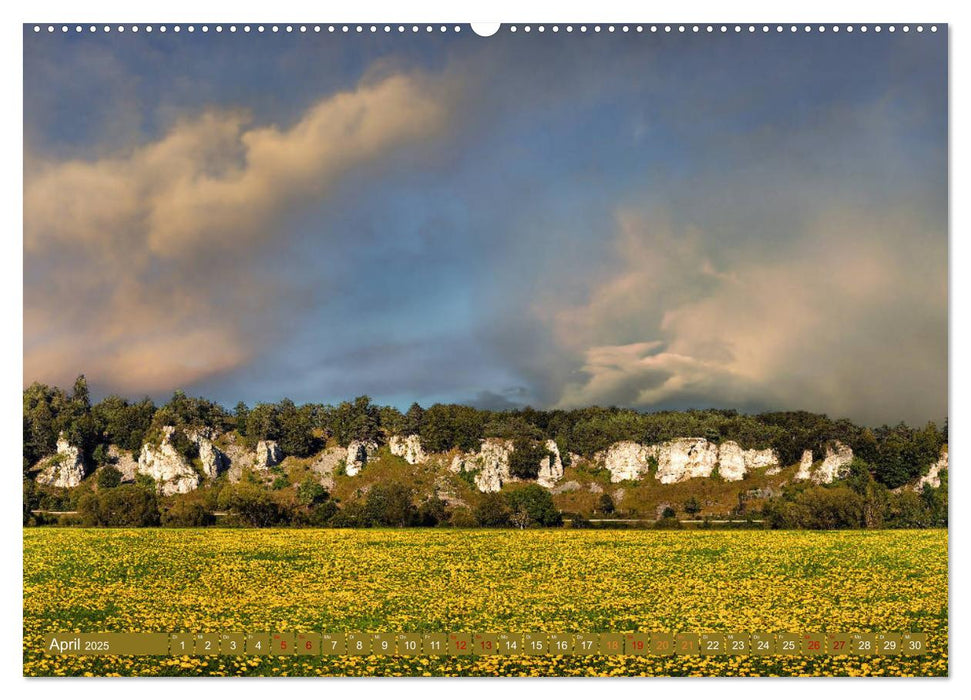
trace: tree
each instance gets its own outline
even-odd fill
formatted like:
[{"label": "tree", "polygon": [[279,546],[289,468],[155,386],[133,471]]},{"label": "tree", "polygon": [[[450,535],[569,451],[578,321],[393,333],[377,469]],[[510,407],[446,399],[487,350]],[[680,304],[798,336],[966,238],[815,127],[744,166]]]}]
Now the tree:
[{"label": "tree", "polygon": [[260,485],[242,479],[238,484],[225,487],[219,494],[218,505],[221,509],[230,511],[234,519],[241,523],[255,527],[269,527],[281,521],[281,513],[277,504],[270,496],[269,492]]},{"label": "tree", "polygon": [[246,437],[246,426],[249,413],[249,409],[246,403],[240,400],[236,405],[233,411],[235,422],[235,426],[236,430],[241,436]]},{"label": "tree", "polygon": [[562,515],[556,508],[551,495],[549,491],[536,484],[531,484],[506,493],[505,498],[512,517],[517,519],[512,521],[522,528],[534,523],[544,527],[554,527],[562,524]]},{"label": "tree", "polygon": [[402,428],[403,434],[418,434],[421,430],[424,413],[424,409],[415,401],[409,408],[404,417]]},{"label": "tree", "polygon": [[696,516],[701,510],[701,506],[696,497],[692,496],[685,501],[683,508],[685,513],[691,516]]},{"label": "tree", "polygon": [[540,468],[540,462],[551,454],[543,444],[527,438],[519,438],[513,441],[513,450],[509,456],[510,473],[515,477],[523,479],[536,479]]},{"label": "tree", "polygon": [[366,497],[365,508],[367,519],[376,526],[395,527],[403,527],[415,525],[418,520],[418,512],[413,502],[413,493],[411,489],[403,484],[395,482],[374,484],[370,489]]},{"label": "tree", "polygon": [[511,513],[505,498],[499,493],[488,493],[483,495],[473,512],[473,515],[477,524],[483,527],[504,527],[508,525]]},{"label": "tree", "polygon": [[424,412],[420,434],[422,444],[426,451],[445,452],[455,448],[465,451],[478,450],[483,436],[483,414],[470,406],[435,404]]},{"label": "tree", "polygon": [[277,415],[277,408],[274,404],[260,403],[246,414],[245,429],[245,436],[250,445],[262,440],[277,440],[279,436],[279,427]]},{"label": "tree", "polygon": [[97,483],[99,489],[108,489],[120,486],[122,479],[122,473],[116,468],[110,465],[107,465],[98,470]]},{"label": "tree", "polygon": [[168,527],[203,527],[211,525],[216,521],[213,514],[205,505],[197,499],[191,499],[183,497],[176,497],[161,513],[161,525]]},{"label": "tree", "polygon": [[76,403],[84,412],[90,409],[90,395],[85,375],[81,374],[76,378],[73,388],[72,395],[72,402]]},{"label": "tree", "polygon": [[301,505],[308,506],[313,506],[324,502],[329,499],[329,493],[321,484],[313,480],[307,479],[300,483],[297,489],[297,500]]},{"label": "tree", "polygon": [[78,504],[78,510],[82,523],[86,526],[111,526],[132,527],[151,526],[159,524],[159,513],[155,494],[135,485],[123,485],[95,493],[88,493],[81,498]]},{"label": "tree", "polygon": [[418,524],[425,527],[433,527],[438,525],[447,521],[448,517],[446,506],[446,502],[440,498],[436,493],[432,497],[422,502],[418,509]]},{"label": "tree", "polygon": [[604,493],[599,497],[597,509],[600,513],[608,515],[615,513],[615,504],[609,493]]},{"label": "tree", "polygon": [[317,442],[312,433],[313,428],[312,419],[309,411],[298,409],[290,399],[284,399],[279,405],[276,418],[279,437],[279,445],[284,454],[300,457],[306,457],[316,452]]}]

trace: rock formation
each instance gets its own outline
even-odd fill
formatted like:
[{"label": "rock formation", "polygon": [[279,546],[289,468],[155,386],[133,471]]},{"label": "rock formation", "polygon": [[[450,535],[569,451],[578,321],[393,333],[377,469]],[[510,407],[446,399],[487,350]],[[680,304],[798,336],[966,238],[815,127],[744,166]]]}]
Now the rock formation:
[{"label": "rock formation", "polygon": [[719,445],[718,450],[718,459],[719,475],[724,479],[728,481],[737,481],[744,478],[747,468],[745,451],[734,441],[728,441]]},{"label": "rock formation", "polygon": [[611,472],[611,482],[619,482],[625,480],[636,480],[649,472],[651,459],[657,459],[657,449],[653,446],[649,447],[630,441],[613,443],[606,451],[598,453],[594,458],[596,462],[603,463],[604,467]]},{"label": "rock formation", "polygon": [[938,461],[932,464],[927,474],[919,478],[915,483],[913,489],[920,492],[926,484],[934,488],[939,488],[941,485],[940,476],[941,470],[948,470],[948,445],[942,447]]},{"label": "rock formation", "polygon": [[537,479],[537,483],[547,488],[551,488],[563,477],[563,465],[557,444],[554,440],[547,440],[545,446],[550,455],[541,460]]},{"label": "rock formation", "polygon": [[356,476],[360,471],[374,455],[377,451],[378,447],[377,443],[373,441],[359,441],[355,440],[348,445],[346,453],[346,474],[349,476]]},{"label": "rock formation", "polygon": [[56,445],[56,454],[43,460],[43,469],[36,479],[39,483],[62,488],[73,488],[79,485],[86,472],[79,448],[71,446],[62,432],[58,438]]},{"label": "rock formation", "polygon": [[229,458],[212,442],[212,434],[210,429],[205,428],[200,430],[187,431],[187,437],[198,446],[200,460],[204,474],[210,478],[215,478],[230,466]]},{"label": "rock formation", "polygon": [[797,480],[802,480],[809,479],[812,473],[813,458],[813,454],[812,450],[804,450],[802,454],[798,470],[794,477]]},{"label": "rock formation", "polygon": [[652,462],[656,460],[657,471],[655,476],[661,483],[670,484],[698,477],[711,477],[717,466],[720,477],[730,481],[742,480],[747,472],[757,469],[770,468],[778,464],[778,458],[774,450],[743,450],[735,441],[726,441],[720,445],[701,438],[680,438],[657,445],[643,445],[628,441],[615,443],[605,451],[594,456],[595,460],[601,463],[610,471],[612,483],[630,479],[639,479],[649,473]]},{"label": "rock formation", "polygon": [[201,479],[183,455],[176,450],[170,441],[176,428],[166,425],[163,429],[163,439],[158,446],[147,443],[143,445],[138,462],[138,472],[149,476],[156,480],[159,492],[165,495],[171,495],[177,493],[186,493],[197,488]]},{"label": "rock formation", "polygon": [[138,469],[138,462],[129,451],[123,449],[116,445],[110,445],[107,452],[111,465],[119,471],[122,475],[122,482],[133,482]]},{"label": "rock formation", "polygon": [[509,464],[509,456],[513,450],[513,444],[511,440],[507,440],[495,438],[487,438],[482,440],[479,452],[468,454],[459,454],[454,457],[449,467],[452,472],[469,472],[474,473],[474,481],[478,489],[483,492],[498,492],[504,483],[512,480]]},{"label": "rock formation", "polygon": [[838,441],[834,441],[833,445],[827,445],[824,459],[812,476],[814,482],[828,484],[839,478],[845,478],[848,474],[848,468],[853,459],[853,453],[850,447]]},{"label": "rock formation", "polygon": [[283,459],[283,454],[277,443],[271,440],[262,440],[258,442],[256,449],[256,459],[254,465],[255,469],[266,470],[280,463]]},{"label": "rock formation", "polygon": [[390,451],[393,455],[403,457],[408,463],[413,465],[425,463],[428,458],[422,447],[419,436],[415,434],[411,434],[406,436],[392,436],[389,442]]},{"label": "rock formation", "polygon": [[656,477],[661,483],[670,484],[697,477],[707,477],[711,476],[718,462],[718,445],[709,442],[702,438],[680,438],[662,444],[657,448],[658,469]]}]

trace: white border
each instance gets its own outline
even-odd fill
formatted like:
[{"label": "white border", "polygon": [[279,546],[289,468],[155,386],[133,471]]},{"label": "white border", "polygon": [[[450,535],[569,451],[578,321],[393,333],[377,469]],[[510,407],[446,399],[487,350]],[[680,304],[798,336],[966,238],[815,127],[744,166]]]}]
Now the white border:
[{"label": "white border", "polygon": [[[453,697],[460,692],[463,700],[494,700],[497,693],[516,696],[543,692],[577,700],[606,693],[644,697],[650,694],[744,694],[747,698],[784,694],[793,698],[860,692],[912,699],[915,693],[952,696],[970,676],[964,634],[968,608],[959,595],[951,595],[950,680],[772,680],[707,679],[700,685],[678,679],[614,680],[607,688],[592,680],[464,679],[450,683],[434,679],[380,680],[333,679],[321,687],[316,679],[233,680],[226,687],[211,679],[114,681],[22,679],[21,644],[22,536],[15,517],[20,508],[20,486],[14,470],[21,459],[12,450],[22,439],[17,429],[22,385],[22,22],[62,22],[111,23],[242,22],[414,23],[525,22],[560,23],[716,23],[803,24],[950,23],[951,54],[951,267],[959,271],[971,269],[967,209],[969,141],[965,134],[971,121],[968,80],[971,37],[958,3],[924,0],[920,2],[848,2],[844,0],[819,0],[804,4],[758,1],[671,3],[666,5],[603,0],[584,3],[564,1],[493,0],[473,4],[434,0],[352,2],[343,5],[281,0],[243,7],[239,2],[202,3],[197,0],[169,0],[160,4],[91,0],[82,4],[62,0],[24,5],[9,3],[3,8],[3,89],[9,107],[3,111],[3,233],[0,237],[3,328],[10,339],[3,346],[2,401],[0,405],[0,442],[10,453],[2,490],[4,525],[0,530],[6,562],[3,576],[0,660],[6,691],[25,696],[119,697],[168,698],[174,692],[230,693],[236,698],[256,697],[282,690],[290,694],[353,693]],[[970,496],[963,475],[968,431],[969,369],[957,360],[951,364],[950,455],[957,467],[950,479],[951,503],[967,503]],[[951,358],[971,357],[970,276],[951,275]],[[959,591],[968,580],[964,548],[966,521],[956,507],[951,514],[951,591]]]}]

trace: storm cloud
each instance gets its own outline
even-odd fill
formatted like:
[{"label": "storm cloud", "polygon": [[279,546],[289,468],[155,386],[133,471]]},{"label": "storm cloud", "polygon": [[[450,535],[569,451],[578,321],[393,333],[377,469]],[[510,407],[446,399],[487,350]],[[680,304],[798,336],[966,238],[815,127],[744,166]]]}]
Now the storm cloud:
[{"label": "storm cloud", "polygon": [[947,415],[947,100],[945,36],[532,36],[501,34],[488,40],[449,33],[443,36],[289,37],[153,37],[26,38],[25,379],[65,384],[84,371],[97,391],[162,397],[178,387],[232,404],[239,400],[337,401],[362,393],[399,406],[452,400],[492,408],[615,405],[651,409],[717,406],[751,411],[807,409],[870,423],[939,420]]}]

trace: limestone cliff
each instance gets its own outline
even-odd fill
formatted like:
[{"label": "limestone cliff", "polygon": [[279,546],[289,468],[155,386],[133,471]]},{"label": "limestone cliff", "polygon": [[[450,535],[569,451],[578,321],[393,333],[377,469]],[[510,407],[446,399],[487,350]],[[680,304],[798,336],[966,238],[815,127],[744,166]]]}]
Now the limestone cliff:
[{"label": "limestone cliff", "polygon": [[283,454],[277,443],[271,440],[262,440],[257,443],[256,452],[256,456],[254,464],[255,468],[264,471],[280,463],[283,459]]},{"label": "limestone cliff", "polygon": [[389,443],[390,450],[393,455],[402,457],[411,465],[426,463],[428,458],[421,445],[420,437],[414,433],[406,436],[400,436],[396,435],[391,437]]},{"label": "limestone cliff", "polygon": [[692,478],[711,477],[717,467],[720,476],[727,481],[741,480],[745,474],[757,469],[770,468],[778,465],[778,457],[772,449],[745,450],[732,440],[719,444],[713,443],[703,438],[679,438],[656,445],[644,445],[628,441],[616,443],[594,457],[595,461],[603,465],[611,474],[611,482],[640,479],[648,474],[653,463],[657,469],[655,478],[664,484],[677,483]]},{"label": "limestone cliff", "polygon": [[186,459],[170,442],[175,430],[174,426],[164,426],[163,431],[163,439],[158,445],[144,444],[138,460],[138,472],[152,477],[157,483],[159,492],[164,495],[171,495],[177,493],[186,493],[197,488],[201,479]]},{"label": "limestone cliff", "polygon": [[921,491],[926,484],[934,488],[939,488],[941,484],[940,476],[942,471],[948,470],[948,445],[943,446],[938,460],[932,464],[927,474],[919,478],[915,483],[913,487],[915,491]]},{"label": "limestone cliff", "polygon": [[62,488],[73,488],[79,485],[86,473],[86,469],[79,448],[71,445],[62,432],[58,438],[56,445],[56,454],[41,461],[42,471],[36,478],[39,483]]},{"label": "limestone cliff", "polygon": [[475,453],[460,454],[455,456],[450,465],[450,470],[454,472],[469,472],[474,473],[474,482],[479,490],[483,492],[498,492],[504,483],[512,480],[509,464],[509,456],[513,450],[513,441],[496,438],[487,438],[481,441],[480,450]]},{"label": "limestone cliff", "polygon": [[210,429],[205,429],[187,431],[187,436],[198,448],[200,460],[204,474],[210,478],[215,478],[230,466],[229,457],[212,443],[212,433]]},{"label": "limestone cliff", "polygon": [[818,465],[814,464],[812,451],[808,450],[803,452],[799,468],[793,479],[800,480],[809,479],[818,484],[828,484],[837,479],[845,478],[849,472],[849,466],[853,459],[853,453],[852,448],[837,440],[826,446],[824,458]]},{"label": "limestone cliff", "polygon": [[551,488],[563,477],[563,465],[557,444],[554,440],[547,440],[545,444],[546,449],[550,454],[542,459],[540,463],[537,479],[537,483],[547,488]]},{"label": "limestone cliff", "polygon": [[378,450],[378,444],[373,441],[360,441],[354,440],[348,446],[346,452],[346,474],[349,476],[356,476]]}]

